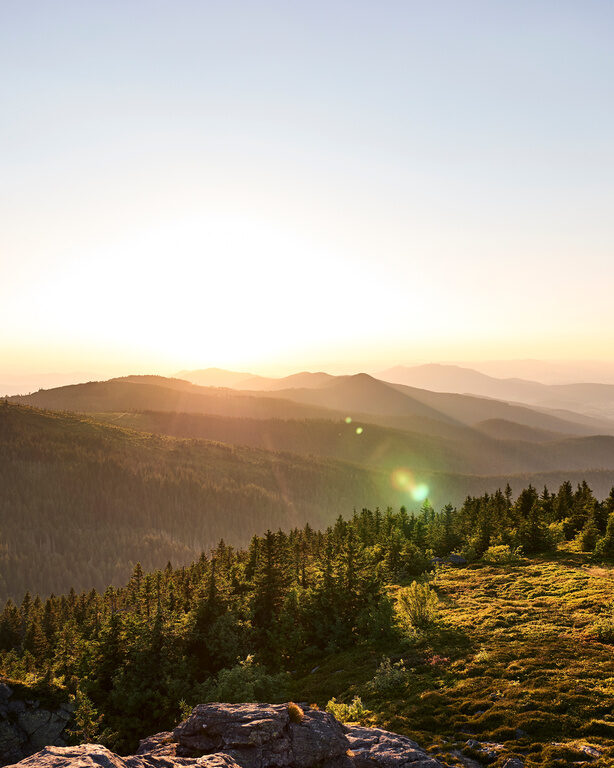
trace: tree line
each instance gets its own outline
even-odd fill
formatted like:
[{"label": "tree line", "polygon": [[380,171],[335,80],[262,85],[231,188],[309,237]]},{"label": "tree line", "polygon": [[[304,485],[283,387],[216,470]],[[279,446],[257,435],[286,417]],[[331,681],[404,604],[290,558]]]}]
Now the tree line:
[{"label": "tree line", "polygon": [[8,600],[0,616],[0,672],[11,679],[47,686],[73,696],[77,706],[76,738],[97,739],[124,753],[133,749],[139,737],[173,726],[187,704],[199,701],[251,696],[258,699],[283,698],[287,674],[317,664],[322,657],[362,643],[385,646],[399,632],[390,585],[416,580],[433,567],[433,558],[457,551],[472,561],[487,556],[494,546],[529,554],[549,551],[562,541],[592,551],[600,558],[614,558],[614,489],[604,501],[597,501],[586,482],[575,488],[565,482],[555,494],[528,486],[514,500],[510,489],[468,498],[458,508],[448,505],[437,512],[427,501],[420,512],[365,509],[318,532],[309,525],[286,532],[280,530],[253,537],[246,548],[235,548],[223,542],[187,566],[148,570],[137,564],[125,586],[41,598],[28,593],[18,602]]}]

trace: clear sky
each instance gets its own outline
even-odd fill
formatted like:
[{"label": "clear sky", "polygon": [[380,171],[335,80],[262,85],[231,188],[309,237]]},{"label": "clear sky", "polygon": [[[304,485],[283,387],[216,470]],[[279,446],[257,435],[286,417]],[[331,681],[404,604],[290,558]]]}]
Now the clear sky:
[{"label": "clear sky", "polygon": [[219,366],[280,373],[299,368],[364,368],[416,361],[519,357],[611,359],[614,355],[614,2],[593,0],[341,2],[137,0],[0,0],[0,373],[85,370],[106,373]]}]

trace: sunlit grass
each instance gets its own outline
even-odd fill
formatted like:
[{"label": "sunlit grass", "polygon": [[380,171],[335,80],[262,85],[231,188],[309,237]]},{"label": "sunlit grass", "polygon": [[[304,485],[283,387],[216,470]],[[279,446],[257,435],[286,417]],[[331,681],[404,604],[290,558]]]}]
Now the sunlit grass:
[{"label": "sunlit grass", "polygon": [[[527,559],[512,565],[481,565],[441,569],[432,583],[440,599],[436,626],[387,648],[360,647],[349,653],[328,657],[314,674],[297,672],[294,684],[304,697],[324,705],[333,696],[347,702],[358,695],[369,712],[366,722],[408,734],[426,746],[431,746],[451,764],[458,764],[450,752],[463,748],[469,739],[503,745],[491,765],[499,768],[511,754],[521,756],[526,766],[565,766],[585,760],[597,768],[614,765],[614,646],[599,640],[594,626],[607,615],[614,598],[614,568],[592,565],[587,556],[563,552],[550,559]],[[404,675],[395,674],[395,686],[376,687],[372,682],[385,655],[393,664],[403,659]],[[601,754],[598,760],[588,755],[584,747],[597,749]]]}]

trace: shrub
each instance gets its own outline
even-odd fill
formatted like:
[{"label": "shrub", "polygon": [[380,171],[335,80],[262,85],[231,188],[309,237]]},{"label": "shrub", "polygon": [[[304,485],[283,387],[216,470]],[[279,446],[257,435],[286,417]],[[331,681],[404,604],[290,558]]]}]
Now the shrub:
[{"label": "shrub", "polygon": [[595,555],[600,558],[607,559],[614,559],[614,512],[609,514],[605,534],[597,540],[595,547]]},{"label": "shrub", "polygon": [[553,543],[557,545],[565,541],[564,521],[556,521],[549,524],[548,529],[550,537]]},{"label": "shrub", "polygon": [[585,524],[576,538],[578,548],[582,551],[592,551],[595,549],[599,536],[599,531],[594,517],[590,517]]},{"label": "shrub", "polygon": [[482,557],[484,561],[491,564],[502,565],[510,564],[517,561],[522,556],[522,548],[518,547],[513,549],[508,545],[498,545],[489,547],[485,552]]},{"label": "shrub", "polygon": [[592,626],[589,631],[590,635],[600,642],[608,644],[614,644],[614,605],[610,607],[609,612],[599,617]]},{"label": "shrub", "polygon": [[288,677],[283,673],[274,675],[268,674],[263,666],[254,662],[254,655],[248,655],[246,659],[231,668],[222,669],[215,678],[209,680],[201,686],[200,693],[203,701],[223,701],[231,703],[265,701],[283,698]]},{"label": "shrub", "polygon": [[342,702],[338,702],[335,698],[330,699],[326,706],[326,711],[332,714],[338,720],[342,722],[355,722],[362,721],[372,713],[364,707],[360,697],[356,696],[349,705]]},{"label": "shrub", "polygon": [[389,693],[397,690],[406,684],[407,680],[407,672],[403,660],[392,663],[389,657],[384,657],[378,667],[374,676],[370,681],[368,685],[375,693]]},{"label": "shrub", "polygon": [[415,581],[409,586],[398,591],[397,609],[401,620],[405,625],[415,629],[424,628],[434,623],[438,615],[439,600],[435,592],[426,584],[421,584]]},{"label": "shrub", "polygon": [[288,712],[290,721],[294,723],[299,724],[303,721],[304,717],[304,712],[300,706],[293,702],[288,703]]}]

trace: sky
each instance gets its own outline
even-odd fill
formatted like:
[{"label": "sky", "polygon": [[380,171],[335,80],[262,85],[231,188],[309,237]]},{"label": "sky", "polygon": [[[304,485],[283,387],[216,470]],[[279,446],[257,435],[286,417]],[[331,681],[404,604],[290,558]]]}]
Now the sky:
[{"label": "sky", "polygon": [[0,378],[36,373],[110,375],[218,366],[275,375],[306,368],[338,372],[416,362],[526,358],[614,360],[611,290],[614,283],[614,7],[610,1],[536,1],[306,2],[151,0],[0,0]]}]

